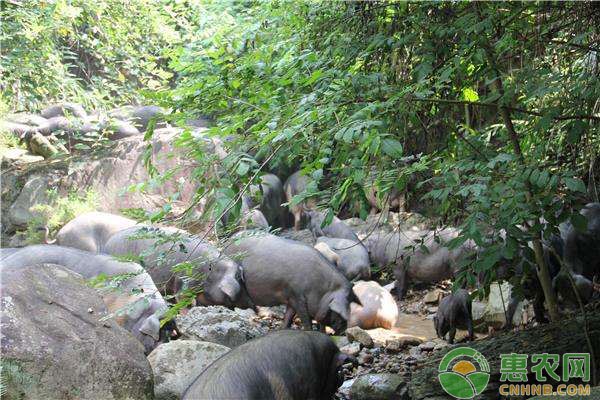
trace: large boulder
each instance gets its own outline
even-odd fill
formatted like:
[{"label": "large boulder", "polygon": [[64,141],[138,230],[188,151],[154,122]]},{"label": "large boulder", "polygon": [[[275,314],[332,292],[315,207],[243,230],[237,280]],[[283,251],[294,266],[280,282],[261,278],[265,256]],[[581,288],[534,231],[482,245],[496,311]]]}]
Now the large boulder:
[{"label": "large boulder", "polygon": [[177,325],[184,338],[201,341],[206,341],[220,344],[232,348],[240,345],[252,339],[265,335],[267,332],[259,323],[254,320],[255,316],[254,312],[250,310],[230,310],[221,306],[211,306],[207,307],[194,307],[185,315],[179,315],[177,318]]},{"label": "large boulder", "polygon": [[[472,307],[473,321],[477,330],[481,332],[487,332],[488,328],[491,327],[497,330],[500,329],[506,325],[506,312],[508,309],[513,289],[511,284],[507,282],[500,284],[495,282],[490,285],[490,292],[487,301],[484,302],[474,301]],[[512,320],[513,326],[519,326],[523,321],[527,300],[519,302],[517,306]]]},{"label": "large boulder", "polygon": [[48,200],[47,192],[49,188],[49,178],[46,176],[34,174],[27,180],[15,200],[10,206],[8,212],[9,222],[17,226],[25,227],[35,217],[35,213],[30,209],[36,204],[47,204]]},{"label": "large boulder", "polygon": [[[30,209],[37,204],[48,204],[46,193],[48,189],[53,189],[62,197],[74,190],[82,191],[89,190],[95,192],[99,206],[98,211],[117,213],[124,208],[133,208],[156,209],[161,208],[173,198],[174,212],[186,209],[191,203],[197,188],[197,182],[190,178],[193,174],[193,160],[180,148],[176,148],[173,143],[176,133],[154,135],[150,142],[144,141],[142,136],[129,137],[118,141],[110,148],[100,149],[91,154],[77,156],[48,163],[36,163],[29,168],[8,168],[2,172],[2,232],[9,233],[24,229],[34,216]],[[145,186],[143,191],[128,191],[126,188],[138,186],[152,180],[146,167],[146,153],[149,147],[151,151],[149,159],[159,174],[175,171],[170,178],[159,184],[152,184]]]},{"label": "large boulder", "polygon": [[81,276],[59,266],[46,264],[19,268],[1,267],[1,319],[2,329],[0,340],[2,356],[3,399],[153,399],[152,371],[141,344],[128,332],[111,319],[106,319],[108,312],[102,300],[95,290],[86,286]]},{"label": "large boulder", "polygon": [[155,349],[148,357],[150,363],[154,374],[154,386],[155,400],[177,400],[181,398],[184,392],[205,368],[222,355],[228,352],[230,348],[215,343],[190,340],[177,340],[162,344]]},{"label": "large boulder", "polygon": [[407,384],[399,374],[381,373],[379,374],[369,374],[363,375],[355,379],[350,389],[350,398],[353,400],[403,400],[408,399],[408,391]]}]

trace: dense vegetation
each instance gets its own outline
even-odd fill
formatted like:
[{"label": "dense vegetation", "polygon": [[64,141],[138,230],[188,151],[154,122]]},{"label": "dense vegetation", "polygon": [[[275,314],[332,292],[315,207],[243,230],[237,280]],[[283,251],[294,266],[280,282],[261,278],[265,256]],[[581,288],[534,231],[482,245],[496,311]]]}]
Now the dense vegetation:
[{"label": "dense vegetation", "polygon": [[[591,3],[412,3],[274,2],[267,5],[231,7],[229,19],[215,14],[221,22],[210,37],[194,42],[177,62],[180,78],[166,102],[184,111],[195,110],[212,115],[218,124],[214,134],[236,137],[231,147],[256,155],[256,159],[240,154],[229,161],[231,174],[218,185],[206,181],[208,198],[235,197],[230,189],[262,169],[289,170],[300,167],[316,181],[311,191],[330,210],[329,215],[355,209],[364,217],[367,211],[365,192],[370,182],[374,182],[382,199],[393,189],[407,192],[410,204],[419,211],[441,216],[444,223],[460,223],[464,232],[457,244],[470,238],[485,249],[471,271],[491,271],[501,257],[512,259],[520,257],[519,249],[542,267],[540,240],[555,231],[558,224],[569,218],[579,227],[582,223],[567,206],[598,198],[595,182],[598,172],[600,85],[597,53],[599,8]],[[506,240],[499,240],[499,231],[506,231]],[[534,255],[526,245],[533,240]],[[461,277],[474,281],[475,273]]]},{"label": "dense vegetation", "polygon": [[317,2],[132,1],[127,3],[105,0],[100,2],[70,1],[3,3],[2,49],[3,101],[13,108],[29,109],[44,101],[74,96],[88,102],[126,103],[138,95],[137,89],[175,111],[176,120],[192,115],[209,115],[215,124],[210,133],[226,138],[230,153],[225,162],[226,173],[208,174],[215,160],[206,156],[188,131],[182,135],[178,143],[189,148],[198,161],[199,199],[204,197],[217,215],[232,207],[239,211],[240,192],[263,171],[274,170],[284,177],[299,167],[315,181],[302,197],[315,196],[331,218],[335,214],[367,216],[367,189],[374,184],[381,204],[395,191],[406,194],[407,209],[439,217],[440,224],[461,225],[464,233],[453,245],[472,239],[484,249],[459,279],[472,281],[483,270],[490,280],[500,258],[514,260],[524,257],[537,264],[546,290],[550,285],[539,242],[556,231],[560,222],[570,219],[579,228],[585,223],[573,210],[586,201],[598,200],[600,137],[600,31],[600,9],[595,3],[491,3]]},{"label": "dense vegetation", "polygon": [[1,102],[6,109],[31,111],[54,100],[78,101],[88,106],[123,104],[139,98],[139,89],[154,90],[165,88],[173,75],[168,66],[169,54],[181,47],[188,37],[201,9],[198,1],[144,0],[120,1],[114,0],[92,1],[76,0],[72,1],[58,0],[40,2],[35,0],[15,1],[2,1],[0,36],[2,43],[0,69],[3,77]]}]

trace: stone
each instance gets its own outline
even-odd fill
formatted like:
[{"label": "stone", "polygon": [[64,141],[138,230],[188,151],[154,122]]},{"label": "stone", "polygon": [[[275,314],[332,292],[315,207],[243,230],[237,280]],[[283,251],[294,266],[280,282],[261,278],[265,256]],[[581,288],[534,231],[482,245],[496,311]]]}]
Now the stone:
[{"label": "stone", "polygon": [[10,122],[22,124],[30,126],[34,126],[38,127],[43,125],[47,122],[47,118],[39,115],[27,113],[16,113],[12,114],[5,115],[5,119]]},{"label": "stone", "polygon": [[360,344],[361,343],[355,342],[346,345],[342,347],[340,347],[340,351],[346,354],[354,357],[358,355],[361,349]]},{"label": "stone", "polygon": [[390,339],[386,342],[385,346],[388,351],[395,352],[400,351],[405,348],[409,346],[415,346],[419,345],[423,343],[423,339],[414,336],[406,335],[401,336]]},{"label": "stone", "polygon": [[[272,318],[283,319],[285,315],[285,306],[262,307],[258,306],[258,316],[262,318]],[[252,313],[252,310],[248,310],[251,311]]]},{"label": "stone", "polygon": [[484,323],[485,311],[488,303],[477,300],[473,300],[472,303],[472,317],[474,325],[476,325]]},{"label": "stone", "polygon": [[346,330],[346,336],[350,342],[358,342],[365,347],[371,348],[375,345],[372,338],[368,332],[359,327],[351,327]]},{"label": "stone", "polygon": [[154,394],[156,400],[177,400],[181,398],[184,392],[204,369],[214,361],[230,350],[229,348],[215,343],[190,340],[177,340],[159,345],[148,357],[151,366],[154,374]]},{"label": "stone", "polygon": [[423,299],[426,304],[437,304],[439,303],[439,299],[443,296],[444,292],[442,290],[438,289],[433,289],[435,290],[428,291],[424,297]]},{"label": "stone", "polygon": [[250,340],[264,335],[268,332],[264,328],[254,320],[254,312],[250,318],[247,313],[234,311],[221,306],[210,306],[208,307],[194,307],[185,315],[179,315],[176,320],[178,327],[182,334],[183,338],[201,341],[206,341],[220,344],[232,348],[240,345]]},{"label": "stone", "polygon": [[151,366],[144,355],[144,348],[136,338],[110,318],[107,309],[98,293],[87,285],[81,276],[62,267],[48,264],[15,268],[3,266],[1,285],[1,318],[2,330],[0,338],[2,356],[3,398],[16,399],[153,399],[153,382]]},{"label": "stone", "polygon": [[1,154],[2,158],[2,164],[23,164],[36,162],[44,160],[44,157],[38,155],[34,155],[30,153],[25,149],[21,148],[12,148],[3,150]]},{"label": "stone", "polygon": [[379,374],[369,374],[363,375],[355,379],[350,389],[350,398],[353,400],[408,400],[408,390],[406,382],[398,374],[382,373]]},{"label": "stone", "polygon": [[345,346],[350,343],[346,336],[331,336],[332,339],[338,347],[339,348]]},{"label": "stone", "polygon": [[[479,332],[488,332],[488,328],[492,328],[498,330],[504,327],[506,323],[506,317],[505,310],[507,311],[511,296],[512,286],[507,281],[500,285],[494,282],[490,286],[490,293],[486,302],[482,302],[475,300],[472,304],[472,313],[475,330]],[[522,322],[528,302],[523,301],[518,304],[512,321],[515,326],[519,326]]]},{"label": "stone", "polygon": [[421,351],[418,347],[413,347],[409,348],[409,355],[414,358],[414,359],[419,360],[423,359],[424,357]]},{"label": "stone", "polygon": [[427,307],[427,313],[430,314],[436,314],[438,309],[438,307],[436,306],[429,306],[431,307]]},{"label": "stone", "polygon": [[338,393],[345,397],[343,398],[347,398],[349,397],[350,389],[355,379],[351,379],[343,382],[341,386],[338,389]]},{"label": "stone", "polygon": [[484,319],[487,325],[497,329],[501,328],[506,324],[505,310],[508,310],[508,305],[510,301],[512,287],[509,282],[505,282],[501,285],[493,282],[490,286],[490,291],[485,312]]},{"label": "stone", "polygon": [[26,246],[31,243],[29,243],[29,239],[27,233],[28,232],[16,232],[14,236],[11,237],[8,243],[8,247],[13,248],[17,248]]},{"label": "stone", "polygon": [[437,343],[429,341],[431,342],[426,342],[419,345],[418,348],[423,351],[431,351],[435,349]]},{"label": "stone", "polygon": [[368,353],[363,351],[364,352],[360,352],[358,357],[357,358],[359,364],[363,365],[367,364],[371,364],[374,360],[374,358],[372,354]]},{"label": "stone", "polygon": [[[187,209],[192,202],[197,189],[197,181],[191,178],[194,167],[194,161],[186,155],[184,150],[175,146],[176,134],[153,134],[151,141],[145,141],[142,134],[116,141],[110,148],[100,148],[95,151],[93,157],[84,154],[62,159],[55,159],[51,162],[25,164],[27,168],[7,168],[3,171],[2,200],[2,233],[11,233],[26,226],[31,217],[30,208],[36,204],[48,205],[46,190],[55,189],[59,197],[64,197],[74,190],[83,195],[87,191],[93,192],[98,201],[98,211],[117,213],[124,208],[141,208],[147,210],[156,210],[172,199],[173,213],[179,213]],[[152,185],[142,192],[138,191],[126,191],[128,187],[148,182],[150,178],[145,161],[147,150],[151,146],[150,160],[159,174],[173,173],[172,177],[158,185]],[[184,215],[181,227],[195,232],[202,232],[210,222],[200,221],[197,216],[202,214],[204,201],[200,201],[198,205]]]},{"label": "stone", "polygon": [[36,155],[42,156],[44,158],[50,158],[57,155],[61,153],[61,149],[60,149],[52,143],[50,139],[44,136],[40,133],[36,132],[28,138],[27,142],[30,152]]},{"label": "stone", "polygon": [[8,217],[11,223],[14,225],[22,227],[26,227],[30,221],[36,217],[36,213],[30,209],[37,204],[48,204],[48,198],[47,191],[49,188],[49,182],[48,178],[41,175],[32,175],[27,180],[16,199],[10,206],[8,210]]}]

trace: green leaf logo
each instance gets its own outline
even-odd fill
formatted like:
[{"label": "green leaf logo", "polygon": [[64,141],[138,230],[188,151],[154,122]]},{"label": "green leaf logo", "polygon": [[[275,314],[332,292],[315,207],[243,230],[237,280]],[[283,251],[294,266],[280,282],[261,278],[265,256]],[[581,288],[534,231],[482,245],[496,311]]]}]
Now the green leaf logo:
[{"label": "green leaf logo", "polygon": [[459,399],[471,399],[484,391],[489,381],[490,373],[489,364],[483,355],[478,351],[468,347],[461,347],[452,350],[446,354],[440,363],[438,370],[439,373],[438,378],[443,389],[450,395]]}]

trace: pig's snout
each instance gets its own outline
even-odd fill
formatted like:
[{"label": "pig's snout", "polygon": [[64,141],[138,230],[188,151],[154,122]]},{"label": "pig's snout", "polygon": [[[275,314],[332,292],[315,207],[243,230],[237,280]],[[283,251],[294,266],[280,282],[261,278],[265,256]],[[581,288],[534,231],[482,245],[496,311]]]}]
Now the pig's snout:
[{"label": "pig's snout", "polygon": [[239,282],[235,278],[231,277],[225,277],[219,285],[219,289],[226,295],[231,302],[236,302],[240,295],[241,288]]}]

